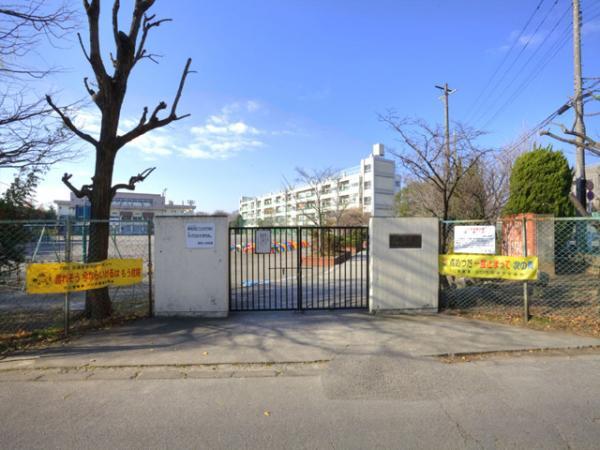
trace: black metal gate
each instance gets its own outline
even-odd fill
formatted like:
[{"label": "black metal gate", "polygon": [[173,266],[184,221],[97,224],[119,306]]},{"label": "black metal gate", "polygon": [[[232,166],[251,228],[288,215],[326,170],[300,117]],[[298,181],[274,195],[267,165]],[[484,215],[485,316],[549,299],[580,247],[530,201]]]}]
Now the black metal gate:
[{"label": "black metal gate", "polygon": [[229,303],[231,311],[339,309],[368,308],[369,259],[368,227],[278,227],[260,228],[238,227],[229,229]]}]

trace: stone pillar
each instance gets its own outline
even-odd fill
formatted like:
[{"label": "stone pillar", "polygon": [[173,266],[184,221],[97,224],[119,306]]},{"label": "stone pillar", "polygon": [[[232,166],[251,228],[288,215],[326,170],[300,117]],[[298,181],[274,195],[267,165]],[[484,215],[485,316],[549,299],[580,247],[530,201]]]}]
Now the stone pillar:
[{"label": "stone pillar", "polygon": [[437,218],[381,218],[375,217],[370,219],[370,265],[369,269],[370,279],[369,308],[372,313],[409,313],[438,312],[439,277],[438,272],[439,234],[439,222]]},{"label": "stone pillar", "polygon": [[155,229],[155,316],[227,317],[229,311],[228,298],[228,217],[223,215],[211,216],[159,216],[154,219]]}]

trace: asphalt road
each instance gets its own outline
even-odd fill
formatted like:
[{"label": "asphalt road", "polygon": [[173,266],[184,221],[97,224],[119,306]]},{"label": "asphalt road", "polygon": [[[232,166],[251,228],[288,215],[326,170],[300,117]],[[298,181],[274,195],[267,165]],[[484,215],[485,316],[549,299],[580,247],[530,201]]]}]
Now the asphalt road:
[{"label": "asphalt road", "polygon": [[121,369],[67,373],[35,371],[4,373],[0,380],[0,443],[2,448],[18,449],[57,448],[99,449],[114,448],[254,448],[261,449],[306,448],[358,449],[373,448],[597,448],[600,439],[600,355],[507,357],[466,363],[446,364],[431,358],[372,356],[346,356],[342,354],[330,362],[305,368],[292,366],[258,370],[243,366],[223,370],[188,372],[176,367],[150,370]]}]

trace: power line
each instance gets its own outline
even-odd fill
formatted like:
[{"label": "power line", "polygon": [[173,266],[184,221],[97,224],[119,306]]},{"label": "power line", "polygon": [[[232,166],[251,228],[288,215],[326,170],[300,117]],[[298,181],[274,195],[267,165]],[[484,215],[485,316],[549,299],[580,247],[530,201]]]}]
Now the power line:
[{"label": "power line", "polygon": [[[475,107],[476,107],[493,80],[508,59],[509,56],[512,52],[516,45],[520,40],[524,33],[534,17],[539,11],[545,0],[540,0],[536,7],[531,14],[525,24],[521,29],[518,35],[504,56],[504,57],[491,76],[484,87],[480,92],[475,101],[471,110],[472,113]],[[471,114],[469,112],[468,116]]]},{"label": "power line", "polygon": [[[568,102],[558,108],[552,113],[533,127],[529,129],[523,138],[516,143],[507,148],[509,151],[513,150],[527,141],[536,134],[543,128],[547,127],[557,116],[561,115],[565,112],[572,107],[572,100],[569,100]],[[596,86],[600,84],[600,80],[596,80],[584,93],[583,91],[582,97],[587,97],[591,95],[594,91]]]},{"label": "power line", "polygon": [[[569,24],[567,27],[554,43],[540,59],[537,66],[526,76],[525,81],[514,91],[512,96],[493,114],[491,119],[487,120],[482,128],[484,128],[497,117],[500,112],[509,104],[517,98],[523,90],[523,86],[529,84],[534,78],[538,76],[541,71],[567,42],[571,25]],[[524,73],[524,71],[535,58],[545,45],[549,38],[560,24],[567,16],[570,11],[570,6],[555,24],[545,37],[542,43],[538,46],[534,52],[521,67],[505,88],[505,90],[509,90],[520,76]],[[500,95],[497,100],[502,99]],[[480,117],[485,117],[485,114]],[[554,48],[557,50],[553,52]],[[547,56],[552,53],[550,57]]]},{"label": "power line", "polygon": [[[520,96],[531,83],[531,82],[537,78],[550,61],[554,59],[556,56],[564,47],[568,43],[571,32],[571,23],[569,23],[560,36],[555,42],[553,46],[549,48],[543,56],[539,59],[538,63],[530,73],[528,77],[520,84],[510,97],[494,114],[491,118],[487,120],[481,128],[484,129],[497,118],[499,114],[503,111]],[[584,24],[592,21],[599,17],[600,17],[600,13],[584,22]]]},{"label": "power line", "polygon": [[[493,97],[499,87],[515,65],[521,56],[528,47],[540,29],[546,21],[554,9],[557,4],[559,0],[555,0],[552,4],[550,8],[543,17],[534,30],[528,38],[525,43],[521,48],[519,52],[508,67],[503,73],[498,81],[493,87],[488,96],[488,99]],[[479,107],[475,109],[472,115],[469,115],[469,117],[478,113],[486,103],[485,100]]]}]

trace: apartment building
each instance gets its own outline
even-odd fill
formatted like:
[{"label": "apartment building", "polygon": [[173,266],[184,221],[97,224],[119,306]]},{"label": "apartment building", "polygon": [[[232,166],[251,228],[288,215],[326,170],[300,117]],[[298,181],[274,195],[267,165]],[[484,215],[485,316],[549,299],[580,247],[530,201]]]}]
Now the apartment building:
[{"label": "apartment building", "polygon": [[384,157],[384,144],[375,144],[371,154],[360,161],[359,166],[341,171],[330,178],[315,185],[304,185],[256,197],[242,196],[239,205],[239,211],[246,226],[277,225],[281,226],[312,225],[319,223],[318,215],[326,216],[326,222],[333,222],[348,210],[359,209],[370,216],[388,217],[393,215],[394,196],[400,188],[400,178],[396,173],[394,161]]}]

